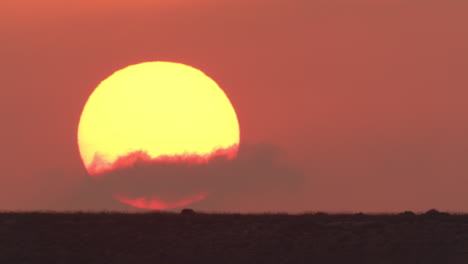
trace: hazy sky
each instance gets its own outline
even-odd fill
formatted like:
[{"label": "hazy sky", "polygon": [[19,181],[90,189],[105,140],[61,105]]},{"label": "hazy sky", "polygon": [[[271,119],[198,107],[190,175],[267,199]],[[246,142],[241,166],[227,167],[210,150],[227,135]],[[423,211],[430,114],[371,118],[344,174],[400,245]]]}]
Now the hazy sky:
[{"label": "hazy sky", "polygon": [[156,1],[144,0],[134,1],[86,0],[65,3],[57,0],[7,0],[0,10],[0,119],[2,123],[0,134],[0,210],[25,209],[75,209],[81,207],[61,201],[86,198],[99,204],[99,189],[87,177],[79,156],[76,140],[78,120],[87,98],[99,82],[115,71],[131,64],[157,60],[180,62],[199,68],[215,80],[225,90],[237,112],[241,129],[241,140],[253,154],[240,167],[239,175],[233,175],[237,191],[225,190],[225,200],[212,198],[200,209],[251,211],[273,210],[282,211],[371,211],[378,212],[435,209],[468,212],[468,15],[468,2],[460,0],[324,0],[224,1],[200,0]]}]

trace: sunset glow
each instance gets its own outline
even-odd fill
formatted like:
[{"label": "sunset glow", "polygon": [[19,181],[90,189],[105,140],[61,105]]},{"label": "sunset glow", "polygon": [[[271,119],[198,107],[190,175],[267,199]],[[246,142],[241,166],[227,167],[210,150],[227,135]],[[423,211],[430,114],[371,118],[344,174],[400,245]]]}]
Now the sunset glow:
[{"label": "sunset glow", "polygon": [[142,209],[161,210],[175,208],[185,206],[204,199],[209,193],[204,192],[198,194],[187,197],[185,197],[180,200],[176,202],[169,202],[163,201],[155,197],[150,198],[146,198],[142,197],[133,199],[118,195],[117,194],[115,198],[121,202],[125,204],[130,205],[134,207]]}]

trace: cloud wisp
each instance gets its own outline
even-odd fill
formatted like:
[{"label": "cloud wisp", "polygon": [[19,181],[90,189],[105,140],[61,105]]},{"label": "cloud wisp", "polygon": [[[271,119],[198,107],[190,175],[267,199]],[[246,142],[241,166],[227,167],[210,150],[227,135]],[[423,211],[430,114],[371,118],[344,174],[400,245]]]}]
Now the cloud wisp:
[{"label": "cloud wisp", "polygon": [[[152,204],[156,208],[189,206],[198,210],[209,211],[259,212],[284,210],[293,207],[302,201],[304,179],[302,174],[286,165],[281,159],[281,149],[272,145],[261,144],[257,145],[241,145],[238,155],[235,159],[216,158],[207,163],[196,164],[190,163],[138,162],[132,167],[118,169],[108,172],[96,179],[88,176],[67,191],[48,190],[56,195],[49,196],[48,202],[39,200],[35,203],[42,208],[56,210],[87,210],[134,211],[138,207],[147,207]],[[131,208],[128,204],[136,206]]]}]

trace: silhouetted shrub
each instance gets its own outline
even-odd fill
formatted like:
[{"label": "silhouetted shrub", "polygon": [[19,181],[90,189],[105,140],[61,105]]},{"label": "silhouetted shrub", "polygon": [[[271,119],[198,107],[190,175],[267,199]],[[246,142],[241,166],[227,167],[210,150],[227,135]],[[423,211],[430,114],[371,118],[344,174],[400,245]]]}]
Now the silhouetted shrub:
[{"label": "silhouetted shrub", "polygon": [[405,216],[412,217],[410,216],[415,216],[417,215],[413,212],[411,211],[405,211],[399,214],[401,216]]},{"label": "silhouetted shrub", "polygon": [[356,216],[358,218],[362,218],[366,217],[366,214],[365,214],[361,212],[357,213],[353,215]]},{"label": "silhouetted shrub", "polygon": [[424,215],[429,216],[448,216],[451,214],[443,212],[439,212],[439,211],[435,209],[431,209],[427,211]]},{"label": "silhouetted shrub", "polygon": [[195,213],[196,212],[192,209],[184,208],[186,209],[181,210],[181,214],[186,215],[194,215]]}]

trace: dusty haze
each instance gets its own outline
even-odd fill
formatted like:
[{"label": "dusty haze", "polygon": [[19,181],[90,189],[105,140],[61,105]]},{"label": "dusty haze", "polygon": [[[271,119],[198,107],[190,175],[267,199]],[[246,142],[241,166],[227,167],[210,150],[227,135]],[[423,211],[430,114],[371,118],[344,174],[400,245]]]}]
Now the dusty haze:
[{"label": "dusty haze", "polygon": [[[232,189],[221,189],[231,200],[213,199],[197,205],[200,210],[273,211],[364,211],[383,212],[407,210],[423,211],[433,207],[451,211],[468,211],[468,107],[466,103],[468,96],[468,3],[459,0],[429,1],[352,0],[316,1],[311,0],[239,1],[93,1],[89,0],[66,4],[61,1],[7,1],[0,10],[0,119],[2,123],[0,142],[0,210],[62,209],[71,210],[92,207],[121,209],[120,205],[101,200],[102,190],[89,182],[78,154],[76,135],[79,117],[87,98],[99,82],[115,71],[131,64],[157,60],[181,62],[199,68],[215,80],[226,92],[236,109],[240,123],[242,142],[253,149],[273,146],[264,151],[268,161],[258,170],[260,155],[243,164],[242,175],[236,175]],[[269,172],[278,166],[282,168],[280,180],[270,177]],[[276,149],[281,149],[281,157],[275,158]]]}]

